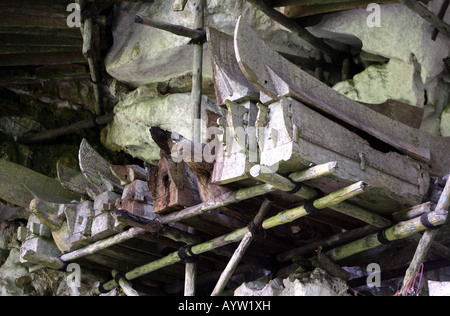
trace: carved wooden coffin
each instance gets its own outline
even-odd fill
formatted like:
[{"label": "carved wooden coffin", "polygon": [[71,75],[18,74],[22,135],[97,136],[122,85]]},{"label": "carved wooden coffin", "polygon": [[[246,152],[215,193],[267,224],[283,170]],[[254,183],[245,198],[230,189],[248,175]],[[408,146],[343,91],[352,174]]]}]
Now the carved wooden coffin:
[{"label": "carved wooden coffin", "polygon": [[153,212],[159,214],[166,213],[178,210],[201,203],[198,192],[195,175],[191,172],[183,161],[176,163],[163,156],[159,162],[156,186],[151,192],[154,198],[154,207]]}]

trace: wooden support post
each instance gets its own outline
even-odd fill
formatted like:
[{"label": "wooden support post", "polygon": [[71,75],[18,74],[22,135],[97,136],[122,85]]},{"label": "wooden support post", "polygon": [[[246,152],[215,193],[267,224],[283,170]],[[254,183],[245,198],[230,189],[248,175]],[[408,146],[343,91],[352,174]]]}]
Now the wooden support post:
[{"label": "wooden support post", "polygon": [[116,280],[117,285],[121,287],[126,296],[139,296],[139,294],[137,291],[133,289],[128,280],[116,270],[113,270],[112,273],[113,278]]},{"label": "wooden support post", "polygon": [[315,69],[315,75],[316,79],[321,80],[319,81],[324,81],[324,71],[323,66],[324,60],[324,56],[323,52],[317,49],[315,51],[315,60],[316,64]]},{"label": "wooden support post", "polygon": [[450,38],[450,26],[430,11],[424,6],[419,3],[419,1],[415,0],[400,0],[403,4],[416,13],[432,25],[443,34]]},{"label": "wooden support post", "polygon": [[[186,262],[185,267],[185,279],[184,296],[188,297],[189,296],[195,296],[197,273],[197,263],[195,262]],[[188,229],[189,234],[190,233],[194,233],[194,229],[190,227]]]},{"label": "wooden support post", "polygon": [[322,39],[316,37],[302,27],[295,21],[290,19],[283,14],[269,6],[266,1],[254,0],[246,0],[260,10],[268,16],[288,29],[298,36],[312,45],[316,48],[324,52],[334,60],[338,60],[342,54],[330,46]]},{"label": "wooden support post", "polygon": [[[428,229],[423,235],[418,245],[414,256],[407,271],[406,272],[401,291],[401,295],[407,296],[412,281],[421,264],[423,263],[432,244],[440,229]],[[435,212],[438,213],[443,213],[447,218],[447,211],[450,205],[450,178],[449,176],[447,182],[436,207]]]},{"label": "wooden support post", "polygon": [[[211,240],[191,247],[190,251],[195,255],[199,255],[241,240],[247,232],[247,227],[236,230],[226,235],[221,236]],[[363,193],[366,186],[364,183],[359,182],[357,183],[328,195],[315,201],[313,205],[317,208],[324,208],[329,207],[334,204],[341,203],[343,200],[348,199]],[[170,254],[165,257],[134,269],[125,274],[126,279],[132,280],[170,265],[180,262],[181,260],[178,251]],[[267,230],[271,228],[291,222],[307,214],[303,207],[299,207],[281,213],[275,216],[265,220],[262,224],[262,228]],[[115,281],[112,280],[102,285],[105,290],[112,290],[115,286]],[[96,295],[100,294],[99,289],[95,287],[85,295]]]},{"label": "wooden support post", "polygon": [[[193,64],[192,85],[191,100],[193,108],[193,140],[194,144],[202,144],[201,135],[201,115],[202,93],[202,87],[203,57],[203,43],[194,43]],[[195,9],[195,14],[194,29],[204,29],[204,13],[206,6],[206,0],[196,0]]]},{"label": "wooden support post", "polygon": [[[276,191],[279,188],[274,185],[268,184],[263,184],[247,188],[243,188],[233,192],[226,193],[212,201],[205,202],[195,206],[187,208],[181,211],[166,215],[160,218],[162,224],[168,224],[166,223],[176,222],[196,216],[208,211],[234,203]],[[309,169],[298,172],[291,175],[294,181],[304,181],[328,174],[336,167],[332,162],[331,164],[327,165],[316,166]],[[300,191],[303,193],[302,197],[309,199],[315,197],[319,193],[304,184]],[[290,190],[294,189],[294,184],[287,180],[290,184],[292,186]],[[275,177],[280,175],[274,175]]]},{"label": "wooden support post", "polygon": [[[221,294],[229,280],[234,273],[235,270],[251,243],[254,238],[253,234],[249,228],[247,231],[226,267],[222,273],[211,295],[212,296],[217,296]],[[267,199],[265,199],[258,213],[255,217],[253,221],[253,226],[257,227],[261,224],[267,213],[270,209],[272,202]]]}]

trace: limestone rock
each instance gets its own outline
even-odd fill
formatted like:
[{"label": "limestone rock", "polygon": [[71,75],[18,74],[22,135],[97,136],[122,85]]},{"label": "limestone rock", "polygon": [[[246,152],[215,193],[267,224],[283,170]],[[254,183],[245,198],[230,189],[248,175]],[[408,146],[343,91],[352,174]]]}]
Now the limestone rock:
[{"label": "limestone rock", "polygon": [[387,64],[381,65],[371,65],[364,71],[354,76],[353,79],[338,83],[333,88],[353,100],[366,103],[377,104],[382,103],[389,99],[391,99],[417,106],[422,107],[424,103],[424,96],[423,87],[421,81],[417,80],[416,73],[414,66],[392,58]]},{"label": "limestone rock", "polygon": [[[193,10],[194,3],[189,1],[184,11],[176,12],[172,10],[172,1],[162,0],[156,0],[152,3],[121,3],[116,6],[115,22],[113,29],[114,43],[105,60],[107,72],[113,77],[120,81],[136,87],[151,83],[164,83],[166,91],[185,92],[191,91],[191,79],[193,64],[193,45],[187,45],[190,39],[174,35],[170,33],[150,27],[133,23],[136,14],[159,20],[192,28],[194,19]],[[313,51],[311,46],[264,15],[244,0],[227,1],[211,0],[208,4],[205,16],[205,25],[232,35],[239,15],[244,15],[249,23],[257,29],[261,35],[277,48],[291,54],[307,56]],[[204,45],[205,52],[203,66],[204,88],[213,91],[211,63],[207,51],[209,45]]]},{"label": "limestone rock", "polygon": [[235,290],[235,296],[350,296],[346,292],[348,288],[345,282],[340,279],[330,276],[324,269],[316,268],[313,272],[304,274],[297,276],[291,276],[288,278],[283,280],[277,279],[272,280],[268,284],[258,281],[246,283],[243,284]]},{"label": "limestone rock", "polygon": [[[193,125],[192,114],[191,97],[190,93],[162,95],[157,91],[155,85],[150,86],[142,86],[126,96],[122,102],[118,103],[115,109],[115,116],[114,121],[105,128],[102,133],[102,142],[108,149],[116,151],[123,150],[133,156],[147,162],[156,164],[160,157],[160,149],[152,139],[150,132],[151,127],[156,126],[169,131],[178,133],[188,139],[192,139],[192,131]],[[204,110],[208,109],[214,112],[224,114],[222,109],[217,106],[214,100],[211,100],[204,96],[202,102],[202,122],[206,121],[203,116],[205,115]]]},{"label": "limestone rock", "polygon": [[[339,12],[326,15],[319,24],[309,29],[315,35],[322,37],[346,39],[348,43],[353,44],[359,40],[362,44],[362,50],[372,54],[400,60],[406,63],[411,63],[411,54],[413,54],[421,66],[421,76],[424,84],[438,75],[445,69],[442,60],[450,55],[450,39],[440,33],[435,42],[431,38],[433,27],[418,15],[403,5],[399,4],[380,5],[380,27],[369,27],[367,21],[371,12],[365,8]],[[437,15],[442,4],[442,0],[429,1],[428,8]],[[450,23],[450,15],[447,11],[445,22]]]},{"label": "limestone rock", "polygon": [[441,119],[440,131],[442,136],[446,136],[446,137],[450,136],[450,105],[446,107],[442,114]]}]

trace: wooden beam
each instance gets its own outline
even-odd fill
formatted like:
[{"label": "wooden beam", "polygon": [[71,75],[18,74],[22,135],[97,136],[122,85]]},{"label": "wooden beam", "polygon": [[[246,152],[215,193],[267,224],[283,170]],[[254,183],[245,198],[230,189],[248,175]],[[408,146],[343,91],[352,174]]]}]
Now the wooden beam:
[{"label": "wooden beam", "polygon": [[269,6],[266,1],[258,0],[246,0],[258,9],[277,22],[288,29],[295,34],[316,48],[322,51],[329,56],[334,60],[338,60],[342,57],[340,52],[328,45],[324,40],[317,37],[313,35],[308,31],[293,20],[290,19],[278,11]]},{"label": "wooden beam", "polygon": [[0,183],[3,183],[0,187],[0,198],[14,204],[28,208],[31,202],[35,197],[27,187],[35,191],[46,191],[48,195],[47,201],[56,203],[61,202],[67,203],[78,198],[77,196],[64,189],[56,179],[51,178],[19,165],[0,159]]},{"label": "wooden beam", "polygon": [[0,60],[0,66],[29,66],[52,65],[75,64],[79,63],[83,64],[87,62],[81,52],[73,53],[69,52],[67,53],[38,53],[8,54],[2,55],[2,58]]},{"label": "wooden beam", "polygon": [[425,7],[416,0],[400,0],[403,4],[416,13],[433,26],[443,34],[450,38],[450,25],[446,23]]}]

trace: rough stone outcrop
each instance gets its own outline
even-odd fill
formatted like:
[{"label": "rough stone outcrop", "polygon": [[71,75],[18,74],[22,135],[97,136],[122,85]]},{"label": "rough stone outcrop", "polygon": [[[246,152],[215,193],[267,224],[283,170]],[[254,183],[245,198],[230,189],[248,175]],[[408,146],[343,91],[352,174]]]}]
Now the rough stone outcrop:
[{"label": "rough stone outcrop", "polygon": [[[115,116],[114,121],[105,128],[102,133],[102,142],[108,149],[117,151],[123,150],[132,156],[148,162],[157,164],[157,162],[160,158],[160,149],[153,140],[150,133],[150,128],[155,126],[182,135],[188,139],[192,139],[192,133],[193,123],[192,116],[191,95],[187,93],[161,95],[153,84],[152,86],[142,86],[126,96],[115,108]],[[211,100],[204,96],[202,102],[202,121],[205,122],[204,114],[206,109],[216,112],[224,111],[219,108],[215,101]]]},{"label": "rough stone outcrop", "polygon": [[235,296],[348,296],[347,291],[348,288],[345,282],[340,279],[330,276],[326,271],[319,268],[317,268],[310,273],[305,273],[300,276],[291,276],[283,280],[277,279],[272,280],[268,284],[256,281],[243,284],[235,290]]},{"label": "rough stone outcrop", "polygon": [[[120,81],[136,87],[152,83],[165,83],[169,90],[174,89],[180,92],[187,92],[191,90],[190,78],[192,74],[193,62],[192,54],[194,46],[188,45],[189,39],[150,27],[134,23],[135,14],[139,14],[153,19],[189,27],[193,27],[193,8],[194,2],[189,1],[184,11],[176,12],[172,10],[172,1],[162,0],[156,0],[152,3],[121,3],[116,6],[116,17],[113,29],[114,43],[105,60],[106,69],[110,75]],[[244,0],[226,1],[210,0],[205,15],[205,25],[232,35],[239,15],[245,16],[247,20],[275,48],[296,55],[308,56],[313,51],[311,46],[257,10]],[[205,50],[203,75],[204,79],[204,87],[212,87],[212,72],[211,63],[207,52],[208,46],[204,45]]]}]

